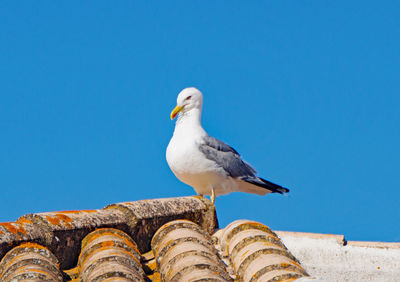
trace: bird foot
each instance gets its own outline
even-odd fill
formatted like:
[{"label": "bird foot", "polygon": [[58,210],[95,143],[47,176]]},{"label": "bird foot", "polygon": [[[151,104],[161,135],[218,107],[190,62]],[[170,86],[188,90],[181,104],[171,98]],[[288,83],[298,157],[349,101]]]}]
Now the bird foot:
[{"label": "bird foot", "polygon": [[[210,199],[213,205],[214,203],[215,205],[215,193],[214,189],[211,189],[211,192]],[[200,196],[206,198],[206,196],[202,194],[197,194]]]}]

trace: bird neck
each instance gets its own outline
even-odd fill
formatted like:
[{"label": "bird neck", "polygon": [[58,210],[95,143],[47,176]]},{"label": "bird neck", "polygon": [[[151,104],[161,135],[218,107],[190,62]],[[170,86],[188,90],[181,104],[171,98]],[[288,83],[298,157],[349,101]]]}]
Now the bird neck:
[{"label": "bird neck", "polygon": [[176,122],[174,134],[177,133],[184,132],[187,134],[188,131],[191,130],[199,131],[203,133],[204,131],[201,124],[201,109],[195,108],[189,111],[180,113]]}]

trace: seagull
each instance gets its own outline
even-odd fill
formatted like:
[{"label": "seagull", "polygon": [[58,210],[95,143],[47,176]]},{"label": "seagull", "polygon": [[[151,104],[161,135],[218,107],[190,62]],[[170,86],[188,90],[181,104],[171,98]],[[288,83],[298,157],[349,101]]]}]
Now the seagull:
[{"label": "seagull", "polygon": [[201,119],[203,100],[203,95],[199,90],[193,87],[182,89],[177,98],[177,105],[170,114],[171,120],[178,116],[173,135],[168,145],[166,152],[166,157],[168,165],[177,178],[184,183],[194,188],[197,193],[202,196],[209,195],[213,204],[215,203],[215,196],[222,195],[237,191],[262,195],[270,193],[277,193],[284,194],[289,192],[288,189],[257,176],[256,171],[251,165],[241,159],[240,155],[236,150],[225,143],[213,137],[208,135],[201,125]]}]

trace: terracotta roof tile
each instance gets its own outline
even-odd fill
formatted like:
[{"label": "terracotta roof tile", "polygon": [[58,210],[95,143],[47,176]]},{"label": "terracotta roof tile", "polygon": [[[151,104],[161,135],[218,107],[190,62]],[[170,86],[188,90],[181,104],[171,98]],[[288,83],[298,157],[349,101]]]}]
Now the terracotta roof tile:
[{"label": "terracotta roof tile", "polygon": [[207,232],[211,234],[218,226],[215,208],[211,202],[200,196],[184,197],[162,199],[146,200],[109,205],[105,209],[115,209],[123,211],[128,219],[128,222],[131,228],[131,233],[141,252],[146,252],[150,250],[150,243],[152,236],[148,236],[155,233],[160,226],[170,221],[177,219],[187,219],[197,223]]},{"label": "terracotta roof tile", "polygon": [[40,281],[64,281],[60,271],[57,259],[48,249],[38,244],[32,243],[26,243],[14,248],[6,254],[1,261],[0,266],[0,281],[19,281],[23,280]]},{"label": "terracotta roof tile", "polygon": [[79,278],[83,281],[102,281],[107,278],[113,279],[122,278],[133,281],[145,281],[145,274],[141,265],[141,256],[135,242],[125,233],[119,230],[111,228],[102,228],[94,231],[87,235],[83,240],[78,262]]},{"label": "terracotta roof tile", "polygon": [[286,281],[308,275],[276,235],[266,226],[256,222],[242,220],[234,222],[224,229],[217,231],[218,225],[215,209],[211,202],[201,197],[183,197],[178,198],[149,200],[114,204],[100,210],[52,212],[25,215],[14,222],[0,224],[0,257],[4,257],[0,263],[0,281],[9,281],[9,277],[32,278],[38,280],[60,281],[68,279],[74,281],[182,281],[260,281]]},{"label": "terracotta roof tile", "polygon": [[176,220],[162,226],[155,234],[152,241],[152,247],[161,277],[163,281],[196,281],[196,279],[209,279],[209,281],[231,281],[232,279],[226,271],[226,266],[219,256],[218,252],[214,247],[212,243],[211,238],[208,234],[201,230],[197,224],[186,220]]},{"label": "terracotta roof tile", "polygon": [[276,234],[263,224],[252,221],[239,220],[230,224],[221,232],[217,234],[217,239],[223,255],[228,258],[232,268],[234,269],[238,279],[242,281],[257,281],[258,278],[261,281],[279,281],[292,278],[299,278],[307,275],[306,271],[302,268],[297,260],[287,249],[278,238]]},{"label": "terracotta roof tile", "polygon": [[[90,232],[98,228],[112,227],[124,231],[132,237],[138,245],[139,251],[144,252],[150,251],[150,238],[160,226],[169,221],[180,218],[188,219],[199,223],[211,233],[218,225],[214,208],[211,203],[207,203],[202,197],[184,197],[178,198],[149,200],[116,204],[112,205],[100,210],[81,211],[53,212],[30,214],[21,217],[15,222],[0,223],[0,258],[13,247],[25,242],[35,242],[48,247],[55,255],[59,259],[62,269],[72,268],[76,264],[81,240]],[[166,210],[163,215],[162,210]]]}]

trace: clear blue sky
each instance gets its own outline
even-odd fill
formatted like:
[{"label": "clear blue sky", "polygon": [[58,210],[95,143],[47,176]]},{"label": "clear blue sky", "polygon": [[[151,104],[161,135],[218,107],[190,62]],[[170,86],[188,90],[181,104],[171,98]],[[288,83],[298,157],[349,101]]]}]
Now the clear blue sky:
[{"label": "clear blue sky", "polygon": [[212,1],[76,1],[31,1],[1,1],[0,9],[0,221],[13,221],[23,214],[48,211],[102,208],[111,203],[153,198],[193,195],[194,191],[176,179],[165,162],[165,151],[175,124],[168,118],[181,88],[196,86],[204,93],[203,124],[208,133],[230,144],[266,178],[291,189],[289,196],[274,195],[260,196],[235,193],[217,198],[216,204],[221,227],[236,219],[254,219],[279,230],[345,234],[348,240],[400,241],[400,173],[399,169],[400,119],[400,6],[398,1]]}]

